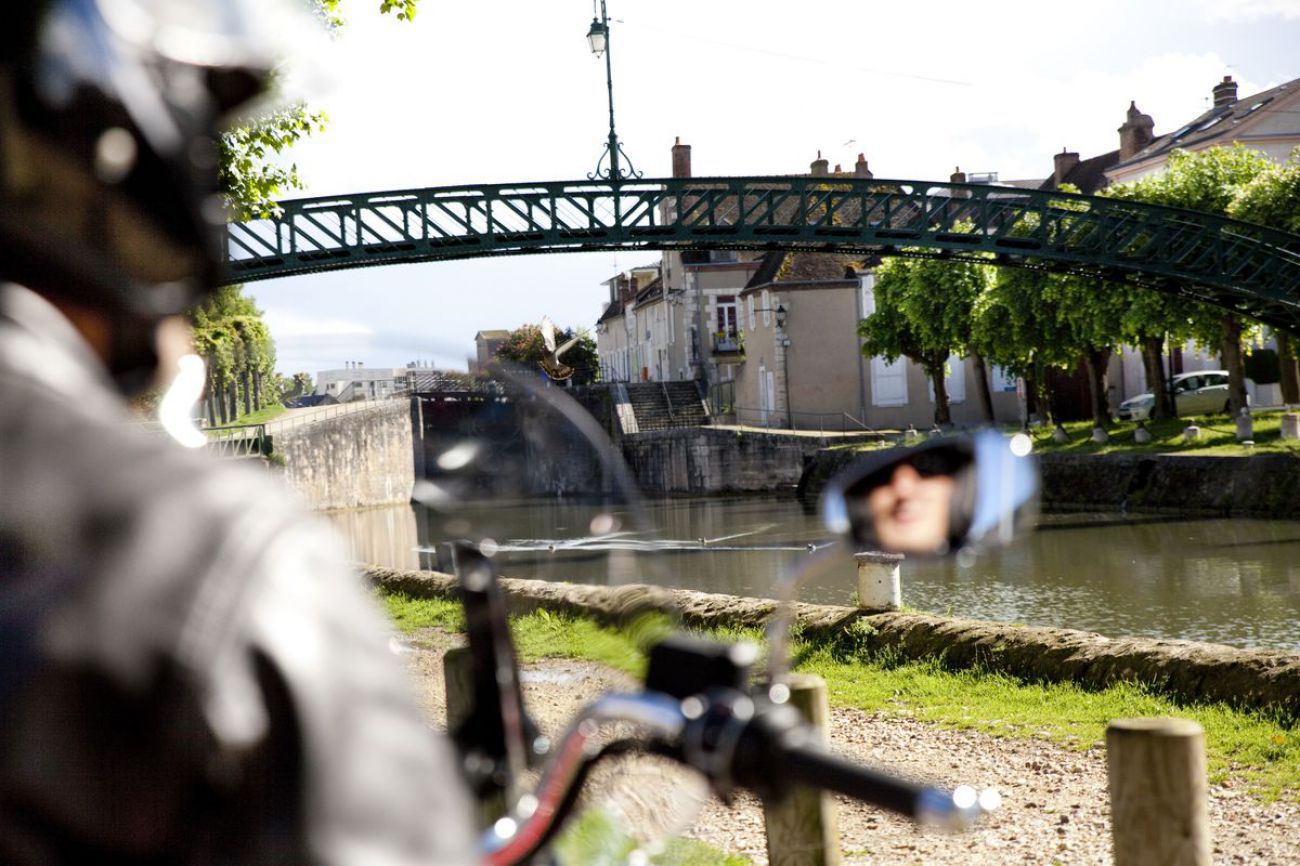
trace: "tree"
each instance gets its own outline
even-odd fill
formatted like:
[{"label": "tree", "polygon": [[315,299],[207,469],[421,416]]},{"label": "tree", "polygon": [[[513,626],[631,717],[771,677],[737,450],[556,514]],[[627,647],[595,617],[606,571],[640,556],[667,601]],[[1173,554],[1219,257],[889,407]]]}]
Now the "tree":
[{"label": "tree", "polygon": [[[950,355],[971,356],[975,368],[977,391],[984,420],[989,423],[994,422],[992,399],[984,357],[985,348],[973,326],[973,311],[977,301],[988,288],[991,278],[988,266],[974,262],[927,259],[908,262],[909,281],[901,299],[902,308],[921,345],[926,349],[943,353],[943,365]],[[959,225],[956,230],[970,232],[970,225]],[[947,371],[940,370],[940,380]]]},{"label": "tree", "polygon": [[[1228,207],[1228,213],[1234,217],[1300,235],[1300,148],[1296,148],[1285,165],[1274,167],[1260,174],[1243,186]],[[1275,334],[1278,346],[1282,400],[1289,405],[1300,403],[1300,370],[1296,358],[1296,345],[1289,333],[1278,329]]]},{"label": "tree", "polygon": [[[218,139],[218,173],[228,210],[235,219],[244,220],[271,216],[278,210],[277,201],[285,192],[303,188],[295,163],[285,167],[276,160],[303,138],[325,130],[328,120],[326,115],[303,104],[297,104],[255,118],[224,131]],[[316,13],[332,30],[345,24],[338,11],[340,0],[309,0]],[[409,21],[415,17],[418,0],[381,0],[379,13],[394,14],[398,20]]]},{"label": "tree", "polygon": [[242,295],[242,285],[221,287],[190,315],[195,351],[206,361],[209,378],[206,398],[210,423],[233,423],[240,416],[279,400],[278,391],[267,386],[272,382],[275,362],[275,347],[261,312],[251,299]]},{"label": "tree", "polygon": [[294,399],[314,393],[315,387],[311,375],[306,372],[298,372],[289,377],[285,377],[277,373],[274,378],[275,382],[275,389],[281,403],[285,404]]},{"label": "tree", "polygon": [[[1215,147],[1193,153],[1181,150],[1172,151],[1162,174],[1149,176],[1109,190],[1108,195],[1149,203],[1189,209],[1220,215],[1228,215],[1230,206],[1249,184],[1273,166],[1262,153],[1237,143],[1229,147]],[[1243,340],[1259,330],[1237,314],[1219,309],[1209,313],[1204,305],[1194,301],[1186,301],[1187,329],[1191,338],[1201,345],[1218,347],[1222,363],[1229,373],[1229,410],[1234,414],[1246,405]]]},{"label": "tree", "polygon": [[1069,343],[1047,288],[1051,274],[1043,269],[1004,267],[997,269],[989,289],[978,299],[972,312],[973,326],[989,360],[1025,381],[1027,417],[1036,416],[1045,421],[1051,421],[1051,399],[1047,373],[1052,368],[1066,369],[1073,364],[1078,355],[1069,351]]},{"label": "tree", "polygon": [[921,366],[933,384],[935,404],[934,421],[937,425],[950,423],[949,403],[944,380],[946,361],[951,351],[950,347],[929,345],[908,312],[909,293],[913,291],[913,271],[920,262],[911,259],[893,258],[885,261],[876,269],[874,288],[875,311],[859,322],[859,335],[863,338],[862,354],[866,357],[882,356],[891,363],[901,357],[906,357]]},{"label": "tree", "polygon": [[[577,336],[578,343],[562,355],[560,360],[575,370],[571,381],[578,386],[599,381],[599,363],[595,340],[587,329],[567,328],[556,332],[556,344],[562,344]],[[529,369],[538,369],[546,353],[541,328],[534,324],[524,324],[512,331],[509,337],[497,351],[496,357]]]}]

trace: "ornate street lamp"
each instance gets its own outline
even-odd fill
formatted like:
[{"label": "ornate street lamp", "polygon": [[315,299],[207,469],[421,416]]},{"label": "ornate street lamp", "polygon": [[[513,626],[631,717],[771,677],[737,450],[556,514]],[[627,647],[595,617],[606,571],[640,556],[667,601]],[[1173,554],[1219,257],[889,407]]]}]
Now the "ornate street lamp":
[{"label": "ornate street lamp", "polygon": [[[588,175],[589,179],[606,179],[616,181],[639,178],[643,175],[632,167],[631,161],[623,151],[616,134],[614,113],[612,83],[612,65],[609,47],[609,26],[605,0],[593,1],[593,18],[587,36],[591,51],[598,58],[603,55],[605,59],[609,110],[609,132],[608,141],[596,167],[596,171]],[[603,167],[608,155],[608,167]],[[621,162],[626,163],[626,169],[622,167]]]}]

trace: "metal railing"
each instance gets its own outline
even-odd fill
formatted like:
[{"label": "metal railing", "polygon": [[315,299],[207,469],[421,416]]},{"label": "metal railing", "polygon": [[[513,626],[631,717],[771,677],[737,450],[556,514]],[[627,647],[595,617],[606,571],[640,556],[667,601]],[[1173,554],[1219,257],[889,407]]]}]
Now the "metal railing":
[{"label": "metal railing", "polygon": [[266,457],[271,454],[272,444],[264,423],[250,425],[234,425],[206,428],[202,431],[209,441],[204,449],[215,456],[230,458],[257,457]]},{"label": "metal railing", "polygon": [[759,427],[769,429],[790,430],[804,432],[816,431],[821,434],[832,433],[846,434],[851,433],[876,433],[877,431],[863,420],[844,412],[811,412],[765,409],[731,406],[728,411],[719,413],[715,418],[714,424]]},{"label": "metal railing", "polygon": [[319,407],[309,410],[286,410],[291,413],[266,422],[265,426],[274,434],[284,433],[305,426],[333,418],[373,408],[381,404],[391,403],[393,400],[364,400]]}]

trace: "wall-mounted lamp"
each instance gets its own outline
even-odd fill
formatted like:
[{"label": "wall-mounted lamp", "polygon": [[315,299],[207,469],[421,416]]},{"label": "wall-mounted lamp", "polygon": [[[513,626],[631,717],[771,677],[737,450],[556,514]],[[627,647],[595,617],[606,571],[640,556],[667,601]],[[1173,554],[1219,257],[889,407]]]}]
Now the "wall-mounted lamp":
[{"label": "wall-mounted lamp", "polygon": [[779,304],[775,311],[776,315],[776,324],[778,328],[784,328],[786,323],[786,314],[787,312],[784,306]]}]

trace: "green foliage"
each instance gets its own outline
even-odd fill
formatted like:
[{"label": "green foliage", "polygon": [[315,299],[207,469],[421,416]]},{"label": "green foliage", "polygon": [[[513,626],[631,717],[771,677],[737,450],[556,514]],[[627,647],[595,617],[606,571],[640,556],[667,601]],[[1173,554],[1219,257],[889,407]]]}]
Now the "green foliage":
[{"label": "green foliage", "polygon": [[[600,371],[595,339],[588,330],[568,328],[561,330],[557,328],[555,336],[557,347],[576,336],[579,342],[560,356],[561,363],[574,368],[573,383],[577,385],[589,384],[598,381]],[[513,363],[527,369],[537,369],[546,353],[541,327],[534,324],[524,324],[512,331],[509,337],[497,351],[496,357]]]},{"label": "green foliage", "polygon": [[413,20],[416,14],[418,0],[381,0],[380,9],[381,14],[390,13],[395,13],[398,20]]},{"label": "green foliage", "polygon": [[274,158],[302,139],[325,128],[328,118],[321,112],[309,111],[304,105],[298,105],[265,116],[225,131],[218,140],[219,178],[231,215],[238,220],[270,217],[278,212],[277,200],[288,190],[300,189],[302,184],[295,164],[285,167],[276,163]]},{"label": "green foliage", "polygon": [[303,396],[313,394],[315,389],[310,373],[300,371],[288,378],[276,373],[274,377],[276,392],[281,403],[285,403]]},{"label": "green foliage", "polygon": [[[195,352],[205,359],[208,370],[208,396],[226,397],[232,384],[237,392],[237,415],[242,413],[242,407],[247,403],[251,409],[280,402],[279,392],[275,385],[275,346],[260,310],[251,299],[243,295],[241,285],[221,287],[190,315]],[[212,416],[221,415],[219,411],[211,411]]]},{"label": "green foliage", "polygon": [[[1107,196],[1153,204],[1190,209],[1223,216],[1234,215],[1234,203],[1256,180],[1275,171],[1273,164],[1259,151],[1237,143],[1229,147],[1214,147],[1198,152],[1175,150],[1169,155],[1165,172],[1146,176],[1130,183],[1113,186],[1104,192]],[[1175,339],[1191,339],[1201,346],[1218,351],[1223,331],[1223,318],[1230,314],[1218,308],[1184,299],[1160,302],[1142,298],[1142,306],[1129,317],[1128,330],[1155,333],[1162,328]],[[1256,208],[1263,214],[1266,201],[1272,202],[1272,187],[1265,181],[1260,181],[1260,191],[1255,193]],[[1258,328],[1248,325],[1243,330],[1247,340],[1258,336]],[[1150,291],[1133,289],[1134,294]]]},{"label": "green foliage", "polygon": [[1285,231],[1300,234],[1300,147],[1296,147],[1286,165],[1271,166],[1243,185],[1228,208],[1229,214],[1239,219],[1257,223]]},{"label": "green foliage", "polygon": [[[303,188],[295,163],[285,167],[276,160],[303,138],[324,130],[328,120],[323,112],[299,104],[254,119],[225,131],[218,139],[218,175],[229,212],[236,220],[264,218],[275,214],[278,209],[276,203],[286,192]],[[317,14],[331,29],[343,26],[343,20],[339,12],[340,0],[308,0]],[[379,14],[394,14],[398,20],[411,21],[416,13],[418,0],[380,0]]]}]

